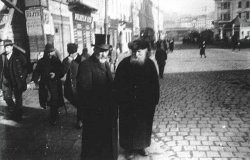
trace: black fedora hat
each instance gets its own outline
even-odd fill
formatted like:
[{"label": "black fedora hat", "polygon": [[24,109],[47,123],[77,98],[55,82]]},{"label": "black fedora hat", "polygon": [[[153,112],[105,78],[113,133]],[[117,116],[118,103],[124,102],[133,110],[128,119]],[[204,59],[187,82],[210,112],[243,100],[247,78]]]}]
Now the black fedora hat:
[{"label": "black fedora hat", "polygon": [[55,51],[55,49],[53,45],[49,43],[48,42],[45,46],[45,50],[43,51],[47,52],[51,52]]},{"label": "black fedora hat", "polygon": [[9,46],[9,45],[13,46],[14,43],[10,40],[4,40],[4,47]]},{"label": "black fedora hat", "polygon": [[95,34],[95,44],[93,44],[91,45],[102,50],[102,51],[106,51],[109,50],[110,47],[109,42],[110,35],[107,35],[107,44],[106,41],[106,35],[104,34]]}]

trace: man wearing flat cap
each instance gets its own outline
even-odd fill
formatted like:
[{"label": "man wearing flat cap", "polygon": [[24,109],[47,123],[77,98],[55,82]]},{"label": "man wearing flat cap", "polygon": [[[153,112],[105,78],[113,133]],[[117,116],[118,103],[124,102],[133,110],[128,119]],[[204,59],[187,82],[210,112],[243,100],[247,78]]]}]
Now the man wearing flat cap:
[{"label": "man wearing flat cap", "polygon": [[151,140],[152,127],[153,119],[155,108],[158,103],[159,99],[159,84],[157,71],[154,63],[149,57],[148,51],[150,50],[150,46],[148,42],[144,40],[138,39],[129,44],[129,48],[132,50],[132,55],[123,59],[119,64],[116,71],[114,82],[116,99],[119,107],[119,142],[122,148],[125,149],[125,155],[127,159],[132,159],[136,155],[147,156],[149,152],[145,151],[146,147],[150,146]]},{"label": "man wearing flat cap", "polygon": [[[27,88],[26,80],[27,76],[27,60],[25,56],[21,53],[20,54],[17,50],[13,50],[13,42],[10,40],[5,40],[4,42],[4,46],[5,52],[1,54],[0,59],[0,88],[3,92],[3,97],[8,107],[7,110],[7,114],[6,118],[11,120],[20,121],[22,118],[22,94]],[[15,98],[15,103],[12,97],[13,98],[13,94]]]},{"label": "man wearing flat cap", "polygon": [[111,72],[107,60],[109,45],[104,42],[105,37],[101,37],[103,41],[101,41],[96,37],[96,42],[94,46],[94,53],[86,60],[81,62],[78,68],[77,83],[77,91],[79,98],[79,104],[81,108],[82,112],[83,123],[82,136],[82,160],[116,160],[117,158],[116,149],[117,151],[117,146],[114,147],[114,143],[117,141],[115,136],[113,135],[113,131],[116,127],[115,124],[115,120],[117,116],[115,115],[116,111],[112,101],[112,84],[113,80]]}]

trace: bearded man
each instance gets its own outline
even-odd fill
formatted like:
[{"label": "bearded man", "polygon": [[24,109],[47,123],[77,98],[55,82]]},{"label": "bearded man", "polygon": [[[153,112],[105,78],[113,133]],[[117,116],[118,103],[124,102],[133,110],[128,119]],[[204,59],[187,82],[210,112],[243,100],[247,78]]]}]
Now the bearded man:
[{"label": "bearded man", "polygon": [[94,47],[94,53],[86,60],[81,62],[78,68],[77,83],[77,91],[79,98],[79,104],[81,108],[82,114],[81,112],[83,122],[82,143],[82,160],[113,160],[117,159],[117,153],[116,155],[117,146],[113,147],[113,144],[117,141],[113,133],[114,129],[116,128],[115,124],[117,115],[115,113],[114,103],[112,103],[112,86],[113,80],[111,72],[107,60],[109,46],[103,42],[98,44],[96,39]]},{"label": "bearded man", "polygon": [[147,41],[138,39],[133,42],[128,46],[132,50],[132,55],[124,59],[120,62],[116,71],[114,83],[115,85],[116,96],[117,102],[119,106],[119,138],[121,147],[125,149],[125,155],[127,159],[131,159],[137,154],[144,156],[149,155],[145,149],[146,147],[150,146],[151,142],[152,126],[155,108],[158,103],[159,99],[159,84],[157,71],[154,62],[147,56],[149,56],[148,52],[150,51],[149,43]]}]

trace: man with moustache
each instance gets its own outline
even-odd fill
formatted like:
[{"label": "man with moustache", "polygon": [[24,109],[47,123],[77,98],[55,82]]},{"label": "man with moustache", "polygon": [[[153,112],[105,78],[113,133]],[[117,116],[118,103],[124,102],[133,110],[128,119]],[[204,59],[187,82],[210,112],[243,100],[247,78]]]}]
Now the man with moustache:
[{"label": "man with moustache", "polygon": [[117,156],[116,151],[117,147],[112,147],[116,140],[117,141],[113,133],[113,129],[116,128],[115,124],[117,116],[115,113],[116,111],[113,104],[112,99],[112,86],[113,80],[111,72],[107,60],[109,45],[105,44],[105,37],[100,37],[103,39],[99,40],[96,36],[96,42],[94,46],[94,53],[86,60],[81,62],[78,68],[77,83],[77,91],[79,100],[79,104],[81,108],[83,121],[82,142],[82,160],[116,160]]},{"label": "man with moustache", "polygon": [[[5,40],[4,42],[4,46],[5,52],[0,55],[0,89],[3,93],[3,98],[5,101],[7,105],[7,111],[6,118],[11,120],[18,121],[22,120],[22,94],[27,88],[26,80],[28,71],[27,68],[27,60],[24,55],[17,50],[13,48],[14,43],[10,40]],[[13,96],[14,95],[15,100],[14,102]]]},{"label": "man with moustache", "polygon": [[119,138],[121,147],[125,149],[125,155],[127,159],[131,159],[137,154],[143,156],[147,156],[148,154],[145,148],[150,146],[151,140],[153,118],[156,106],[159,100],[159,84],[157,71],[153,61],[148,57],[148,53],[150,49],[149,43],[144,40],[139,39],[132,42],[129,46],[132,52],[131,56],[125,58],[120,62],[116,71],[115,78],[114,82],[117,102],[119,106]]}]

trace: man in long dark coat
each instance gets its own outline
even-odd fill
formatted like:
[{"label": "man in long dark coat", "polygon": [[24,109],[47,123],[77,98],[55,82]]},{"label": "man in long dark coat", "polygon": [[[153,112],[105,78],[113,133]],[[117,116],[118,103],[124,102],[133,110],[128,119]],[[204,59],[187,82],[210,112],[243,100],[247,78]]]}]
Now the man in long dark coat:
[{"label": "man in long dark coat", "polygon": [[159,84],[157,72],[156,68],[153,61],[146,56],[149,49],[149,45],[146,41],[142,40],[136,40],[129,46],[132,51],[132,55],[128,57],[123,59],[118,66],[115,76],[115,89],[117,97],[117,101],[119,106],[119,138],[121,147],[125,149],[126,157],[130,159],[136,154],[139,154],[143,156],[147,156],[148,154],[145,149],[146,147],[150,146],[151,142],[152,124],[156,105],[158,104],[159,98]]},{"label": "man in long dark coat", "polygon": [[199,45],[200,51],[200,57],[201,59],[203,55],[205,59],[206,57],[205,51],[206,47],[206,41],[204,40],[203,39]]},{"label": "man in long dark coat", "polygon": [[159,77],[162,78],[163,78],[164,70],[166,62],[167,56],[167,52],[164,48],[163,43],[157,43],[157,47],[155,55],[155,58],[157,62],[159,70]]},{"label": "man in long dark coat", "polygon": [[116,160],[117,156],[115,153],[117,149],[117,146],[113,147],[113,145],[117,140],[113,134],[116,127],[115,123],[117,116],[115,113],[117,109],[113,108],[114,106],[112,100],[112,86],[113,80],[111,72],[107,60],[109,45],[102,43],[97,45],[97,39],[94,48],[94,53],[86,60],[81,62],[78,69],[77,82],[77,89],[79,97],[79,102],[82,112],[81,114],[83,118],[82,145],[82,160]]},{"label": "man in long dark coat", "polygon": [[[55,55],[55,50],[52,44],[46,44],[44,52],[44,56],[37,63],[37,65],[33,73],[31,82],[29,83],[32,84],[37,83],[39,79],[39,100],[42,108],[43,103],[49,106],[50,106],[50,119],[49,121],[51,125],[55,125],[56,123],[57,118],[58,114],[58,108],[62,106],[63,101],[62,103],[61,97],[62,93],[62,88],[61,90],[62,84],[61,79],[63,76],[63,66],[61,62]],[[48,101],[48,94],[50,95],[50,99]]]},{"label": "man in long dark coat", "polygon": [[70,55],[63,59],[64,73],[65,75],[66,73],[66,79],[64,83],[64,96],[68,101],[69,99],[70,103],[74,105],[77,109],[77,115],[76,128],[79,129],[82,127],[82,119],[80,113],[80,108],[78,102],[76,86],[76,78],[78,70],[78,67],[81,61],[81,59],[82,57],[77,53],[78,45],[74,43],[70,43],[68,44],[67,45],[67,50],[69,54]]},{"label": "man in long dark coat", "polygon": [[[0,88],[3,92],[3,97],[8,107],[7,108],[7,114],[6,118],[11,120],[20,121],[22,118],[22,94],[27,88],[26,80],[27,76],[27,60],[25,56],[21,53],[20,54],[17,50],[13,50],[13,44],[11,40],[5,40],[4,43],[5,52],[0,55]],[[13,99],[13,98],[13,94],[15,98],[15,103]]]}]

